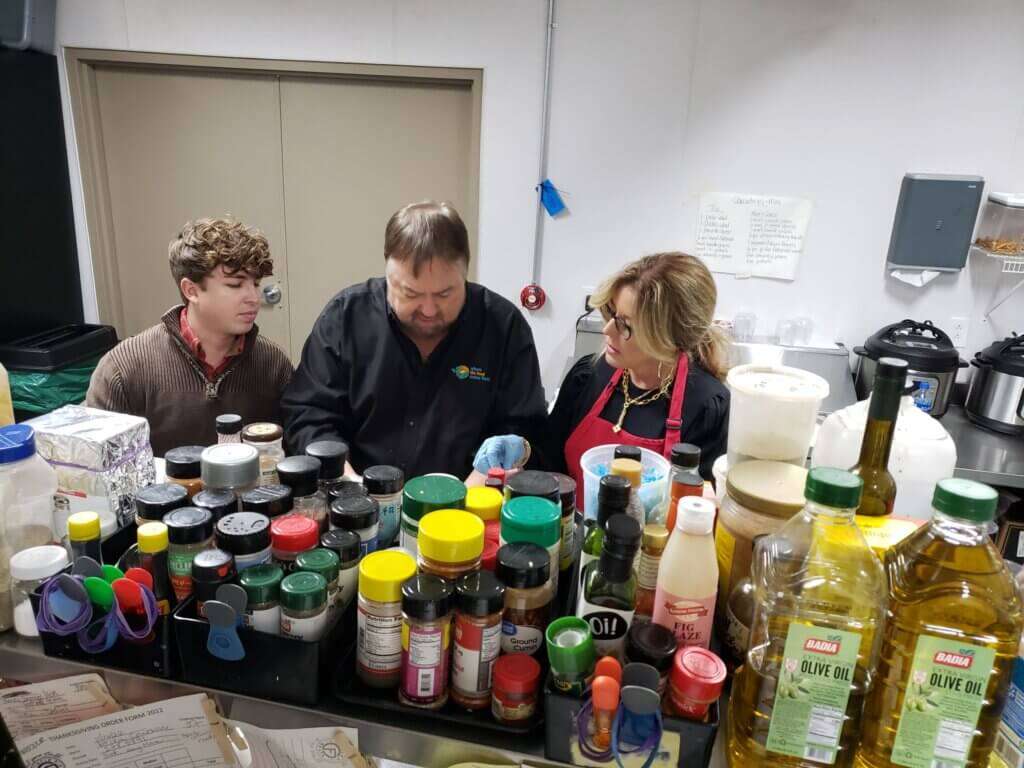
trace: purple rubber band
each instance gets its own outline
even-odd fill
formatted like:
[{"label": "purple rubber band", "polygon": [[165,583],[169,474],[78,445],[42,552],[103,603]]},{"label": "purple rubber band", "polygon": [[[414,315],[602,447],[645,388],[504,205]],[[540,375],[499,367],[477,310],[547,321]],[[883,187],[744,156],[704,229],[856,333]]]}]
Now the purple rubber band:
[{"label": "purple rubber band", "polygon": [[[39,611],[36,619],[37,627],[40,631],[50,632],[59,636],[66,636],[77,633],[87,627],[91,622],[93,613],[91,602],[85,600],[78,615],[70,621],[64,622],[52,614],[49,605],[49,598],[52,593],[59,590],[59,579],[53,577],[45,583],[41,594]],[[82,581],[81,577],[72,576],[75,580]]]}]

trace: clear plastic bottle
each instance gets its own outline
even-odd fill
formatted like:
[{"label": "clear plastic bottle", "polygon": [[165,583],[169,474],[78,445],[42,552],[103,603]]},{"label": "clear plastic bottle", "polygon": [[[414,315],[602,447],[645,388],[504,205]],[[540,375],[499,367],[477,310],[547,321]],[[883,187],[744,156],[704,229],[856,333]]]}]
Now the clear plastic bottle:
[{"label": "clear plastic bottle", "polygon": [[838,469],[817,468],[808,473],[805,491],[806,506],[776,533],[759,540],[754,555],[752,574],[756,605],[745,662],[734,677],[729,710],[728,761],[733,768],[796,766],[803,768],[825,765],[850,766],[859,736],[863,701],[873,682],[886,599],[883,569],[855,523],[854,512],[860,500],[862,481],[853,474]]}]

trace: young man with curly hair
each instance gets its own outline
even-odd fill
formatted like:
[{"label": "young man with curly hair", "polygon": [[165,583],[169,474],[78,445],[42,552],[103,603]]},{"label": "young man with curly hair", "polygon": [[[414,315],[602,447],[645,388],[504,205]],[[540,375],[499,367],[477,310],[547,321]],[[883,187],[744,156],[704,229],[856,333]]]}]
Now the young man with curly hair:
[{"label": "young man with curly hair", "polygon": [[260,421],[280,422],[279,401],[294,371],[285,352],[261,335],[255,322],[260,306],[260,281],[274,272],[267,238],[231,219],[202,219],[187,223],[169,246],[169,267],[184,303],[165,312],[162,322],[122,342],[104,356],[93,375],[87,397],[88,406],[142,416],[149,420],[153,450],[159,457],[175,446],[216,444],[215,418],[222,413],[238,413],[245,423]]}]

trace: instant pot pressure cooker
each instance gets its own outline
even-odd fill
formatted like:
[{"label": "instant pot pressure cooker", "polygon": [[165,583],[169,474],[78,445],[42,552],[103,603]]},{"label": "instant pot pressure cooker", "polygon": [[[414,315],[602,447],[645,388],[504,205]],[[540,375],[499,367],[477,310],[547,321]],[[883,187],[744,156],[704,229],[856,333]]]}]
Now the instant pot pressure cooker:
[{"label": "instant pot pressure cooker", "polygon": [[1009,434],[1024,434],[1024,338],[1014,335],[993,344],[976,354],[971,364],[975,367],[964,411],[974,423],[999,432]]},{"label": "instant pot pressure cooker", "polygon": [[917,406],[934,417],[941,417],[946,411],[958,369],[967,365],[960,357],[949,336],[929,321],[919,322],[909,319],[884,327],[866,340],[864,346],[853,348],[859,359],[855,376],[855,387],[859,400],[868,397],[872,389],[877,359],[884,357],[895,357],[908,361],[907,385],[915,386],[912,395]]}]

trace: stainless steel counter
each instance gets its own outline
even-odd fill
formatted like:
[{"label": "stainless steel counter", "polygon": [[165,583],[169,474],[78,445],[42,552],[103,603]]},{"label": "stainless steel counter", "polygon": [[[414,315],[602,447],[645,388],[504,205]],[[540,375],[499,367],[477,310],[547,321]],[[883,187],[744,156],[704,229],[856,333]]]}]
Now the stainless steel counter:
[{"label": "stainless steel counter", "polygon": [[940,421],[956,443],[957,461],[955,476],[1002,487],[1024,488],[1024,437],[1003,435],[974,425],[966,416],[961,406],[951,405]]}]

